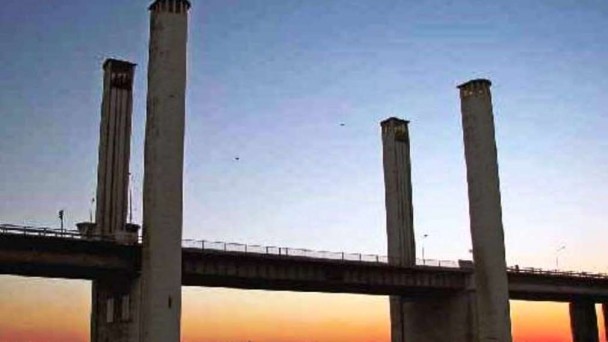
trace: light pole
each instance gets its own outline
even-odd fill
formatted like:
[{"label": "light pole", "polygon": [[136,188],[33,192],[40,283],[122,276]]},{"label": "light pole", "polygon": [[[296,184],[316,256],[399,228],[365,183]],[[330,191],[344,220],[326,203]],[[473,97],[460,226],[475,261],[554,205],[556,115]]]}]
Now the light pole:
[{"label": "light pole", "polygon": [[560,247],[556,250],[556,270],[559,270],[559,252],[565,249],[566,247],[565,245]]},{"label": "light pole", "polygon": [[425,255],[424,242],[425,240],[428,236],[428,234],[424,234],[422,238],[421,246],[422,250],[422,257],[423,265],[425,265]]},{"label": "light pole", "polygon": [[58,217],[60,221],[60,228],[62,232],[64,229],[64,211],[62,208],[58,213]]}]

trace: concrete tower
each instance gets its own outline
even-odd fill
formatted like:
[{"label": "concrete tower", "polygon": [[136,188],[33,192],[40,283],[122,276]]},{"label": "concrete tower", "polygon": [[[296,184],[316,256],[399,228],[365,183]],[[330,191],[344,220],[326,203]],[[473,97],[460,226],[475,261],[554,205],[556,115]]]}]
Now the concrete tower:
[{"label": "concrete tower", "polygon": [[508,283],[506,269],[505,251],[497,157],[494,123],[490,90],[491,82],[484,79],[475,79],[459,86],[460,92],[468,188],[470,221],[475,267],[475,278],[479,341],[484,342],[496,341],[507,342],[512,341],[510,318]]},{"label": "concrete tower", "polygon": [[[389,118],[381,123],[382,131],[385,190],[389,263],[403,267],[411,267],[415,265],[416,250],[413,217],[410,147],[408,121],[395,118]],[[446,341],[457,342],[475,342],[474,294],[469,289],[463,292],[440,296],[433,295],[425,296],[418,296],[414,299],[401,296],[390,296],[391,334],[391,342],[442,342]]]},{"label": "concrete tower", "polygon": [[[392,117],[381,122],[383,150],[383,160],[385,191],[386,224],[388,243],[388,251],[389,263],[400,266],[415,266],[415,239],[413,225],[413,214],[409,134],[407,121]],[[404,342],[404,299],[399,296],[390,296],[391,334],[392,342]]]},{"label": "concrete tower", "polygon": [[95,234],[113,237],[122,242],[132,242],[133,236],[137,239],[137,232],[133,233],[126,224],[128,199],[129,170],[132,108],[132,89],[135,64],[129,62],[112,59],[107,59],[103,65],[104,73],[100,131],[96,209],[96,225]]},{"label": "concrete tower", "polygon": [[150,7],[150,32],[146,132],[145,140],[143,205],[143,222],[142,301],[141,333],[140,342],[180,342],[182,209],[185,108],[187,28],[190,3],[186,0],[156,0]]},{"label": "concrete tower", "polygon": [[411,266],[415,265],[416,250],[413,223],[412,189],[411,178],[410,147],[408,121],[392,117],[381,122],[382,132],[384,177],[385,187],[386,223],[387,230],[389,263],[401,266]]},{"label": "concrete tower", "polygon": [[[108,58],[103,65],[104,72],[100,132],[97,197],[96,210],[96,223],[93,234],[102,234],[121,243],[136,243],[138,236],[138,225],[126,224],[127,212],[127,202],[132,110],[132,89],[135,64]],[[137,321],[139,289],[137,280],[129,277],[109,276],[92,281],[91,341],[96,342],[114,341],[119,342],[136,341],[138,325],[133,323]],[[86,235],[91,234],[86,229],[87,223],[83,223],[81,231]]]}]

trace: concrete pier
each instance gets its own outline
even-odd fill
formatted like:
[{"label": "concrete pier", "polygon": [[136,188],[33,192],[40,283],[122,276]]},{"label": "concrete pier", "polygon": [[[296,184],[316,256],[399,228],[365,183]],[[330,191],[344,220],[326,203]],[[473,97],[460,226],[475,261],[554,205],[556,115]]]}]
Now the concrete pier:
[{"label": "concrete pier", "polygon": [[420,296],[404,305],[404,342],[478,342],[477,338],[475,310],[475,292],[469,290],[451,294],[427,296]]},{"label": "concrete pier", "polygon": [[597,317],[594,303],[590,301],[579,300],[570,303],[569,306],[571,327],[573,342],[599,342],[599,335],[597,321]]},{"label": "concrete pier", "polygon": [[[390,264],[402,266],[414,266],[416,257],[412,194],[410,148],[408,121],[396,118],[390,118],[381,122],[382,132],[384,176],[385,182],[385,200],[387,220],[388,254]],[[461,342],[473,342],[475,337],[474,295],[469,290],[453,294],[440,296],[420,296],[415,299],[398,296],[390,296],[391,334],[391,342],[440,342],[444,341]]]},{"label": "concrete pier", "polygon": [[460,92],[468,188],[469,210],[475,269],[475,279],[479,341],[493,341],[508,342],[512,341],[510,317],[508,283],[506,268],[505,251],[497,157],[494,122],[490,88],[491,82],[484,79],[475,79],[459,86]]},{"label": "concrete pier", "polygon": [[148,75],[147,113],[144,160],[143,227],[142,291],[141,302],[142,308],[140,342],[180,342],[181,290],[181,247],[182,233],[184,142],[187,34],[189,2],[185,0],[156,0],[150,7],[150,35]]},{"label": "concrete pier", "polygon": [[[120,243],[128,244],[137,242],[138,232],[135,225],[126,223],[128,203],[127,198],[128,192],[131,131],[132,101],[132,92],[135,64],[128,62],[108,58],[103,65],[104,74],[99,146],[98,179],[96,209],[96,221],[93,232],[82,231],[85,236],[100,235],[114,239]],[[108,277],[101,279],[97,279],[92,282],[91,341],[96,342],[114,341],[119,342],[136,341],[138,337],[139,285],[137,278]]]},{"label": "concrete pier", "polygon": [[604,325],[605,338],[608,342],[608,303],[604,303],[605,304],[602,304],[603,323]]},{"label": "concrete pier", "polygon": [[91,327],[91,342],[104,342],[108,341],[119,342],[131,342],[138,341],[139,337],[139,324],[140,302],[139,303],[140,283],[137,277],[112,277],[94,280],[92,288]]}]

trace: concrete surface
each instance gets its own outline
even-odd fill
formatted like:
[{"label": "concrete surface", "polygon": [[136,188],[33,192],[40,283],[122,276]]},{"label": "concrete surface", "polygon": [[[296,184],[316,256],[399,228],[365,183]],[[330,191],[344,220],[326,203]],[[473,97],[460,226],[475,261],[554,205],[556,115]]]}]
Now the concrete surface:
[{"label": "concrete surface", "polygon": [[597,318],[594,302],[583,300],[576,300],[570,303],[569,307],[571,327],[573,342],[599,342],[599,337]]},{"label": "concrete surface", "polygon": [[470,222],[475,266],[475,279],[479,340],[483,342],[497,341],[508,342],[512,340],[511,331],[508,284],[506,268],[505,251],[497,157],[493,114],[490,88],[491,84],[489,80],[478,79],[459,85],[460,93],[468,189]]},{"label": "concrete surface", "polygon": [[150,7],[150,31],[147,106],[144,164],[143,213],[143,235],[141,317],[141,331],[140,342],[180,342],[181,290],[182,273],[181,262],[181,251],[183,208],[183,180],[187,39],[189,2],[185,0],[156,0]]}]

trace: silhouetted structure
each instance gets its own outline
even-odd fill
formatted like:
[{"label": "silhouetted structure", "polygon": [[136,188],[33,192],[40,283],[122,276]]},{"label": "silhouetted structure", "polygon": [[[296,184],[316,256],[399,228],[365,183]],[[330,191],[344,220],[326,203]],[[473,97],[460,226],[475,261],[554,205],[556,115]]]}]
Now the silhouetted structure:
[{"label": "silhouetted structure", "polygon": [[605,337],[608,342],[608,303],[604,303],[602,306],[604,323],[604,331],[606,336]]},{"label": "silhouetted structure", "polygon": [[508,299],[569,301],[574,341],[599,341],[594,303],[603,303],[604,324],[608,325],[608,276],[546,272],[518,267],[510,270],[506,267],[494,125],[489,81],[481,78],[459,85],[461,101],[474,262],[459,262],[457,267],[417,266],[413,220],[411,170],[408,121],[390,118],[382,122],[383,157],[386,198],[388,257],[357,255],[321,252],[326,258],[315,257],[312,251],[284,248],[194,241],[196,246],[182,247],[182,212],[187,34],[189,2],[185,0],[156,0],[151,6],[144,183],[143,244],[138,241],[137,226],[126,224],[134,64],[113,59],[105,61],[99,153],[96,222],[78,223],[79,233],[0,225],[0,273],[93,280],[91,324],[91,340],[95,342],[178,342],[180,338],[181,285],[214,286],[255,289],[355,293],[390,295],[392,341],[397,342],[439,341],[462,342],[511,342]]},{"label": "silhouetted structure", "polygon": [[570,315],[571,319],[571,329],[573,337],[573,342],[599,342],[599,336],[597,323],[597,319],[594,302],[582,299],[576,299],[569,304]]}]

